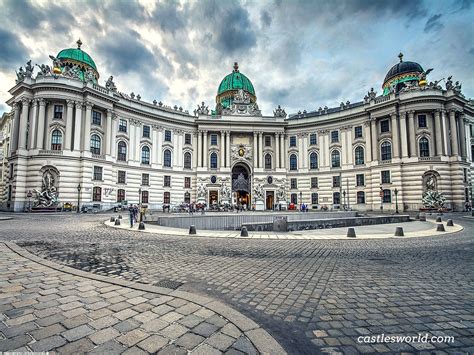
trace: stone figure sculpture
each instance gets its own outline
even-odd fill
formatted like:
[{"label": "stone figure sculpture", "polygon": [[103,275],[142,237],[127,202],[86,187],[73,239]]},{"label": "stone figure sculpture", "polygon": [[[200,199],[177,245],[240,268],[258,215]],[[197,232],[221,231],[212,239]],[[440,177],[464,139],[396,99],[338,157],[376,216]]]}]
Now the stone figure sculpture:
[{"label": "stone figure sculpture", "polygon": [[287,115],[284,109],[283,110],[279,104],[278,106],[274,111],[274,117],[279,117],[286,118]]},{"label": "stone figure sculpture", "polygon": [[206,107],[204,102],[202,102],[201,107],[199,104],[196,110],[194,110],[194,115],[200,115],[198,114],[208,115],[209,113],[209,109],[207,105]]},{"label": "stone figure sculpture", "polygon": [[263,200],[264,198],[264,191],[263,184],[259,183],[261,184],[256,184],[254,188],[254,197],[258,200]]},{"label": "stone figure sculpture", "polygon": [[198,186],[197,190],[197,194],[198,198],[206,198],[207,193],[207,189],[203,183],[202,183]]},{"label": "stone figure sculpture", "polygon": [[113,76],[110,76],[108,80],[107,80],[105,85],[107,89],[112,91],[116,92],[117,90],[115,83],[113,81]]},{"label": "stone figure sculpture", "polygon": [[223,182],[221,188],[221,199],[224,200],[229,200],[231,196],[231,191],[230,186],[229,188],[225,182]]},{"label": "stone figure sculpture", "polygon": [[22,81],[23,79],[24,81],[25,75],[25,71],[24,73],[23,67],[20,67],[18,72],[16,72],[17,78],[16,83],[17,81],[17,83]]},{"label": "stone figure sculpture", "polygon": [[453,85],[452,76],[449,76],[446,81],[445,88],[446,86],[446,90],[451,90],[453,89]]},{"label": "stone figure sculpture", "polygon": [[25,68],[25,76],[27,77],[31,77],[33,73],[34,67],[31,63],[31,60],[30,60],[26,63]]},{"label": "stone figure sculpture", "polygon": [[42,187],[40,191],[36,189],[32,190],[36,193],[36,197],[34,201],[34,207],[52,207],[58,205],[58,194],[57,190],[55,186],[56,184],[56,180],[54,172],[50,168],[43,173],[42,182]]},{"label": "stone figure sculpture", "polygon": [[42,77],[51,75],[51,69],[49,65],[42,64],[40,65],[36,64],[40,70],[40,71],[37,76],[38,77]]}]

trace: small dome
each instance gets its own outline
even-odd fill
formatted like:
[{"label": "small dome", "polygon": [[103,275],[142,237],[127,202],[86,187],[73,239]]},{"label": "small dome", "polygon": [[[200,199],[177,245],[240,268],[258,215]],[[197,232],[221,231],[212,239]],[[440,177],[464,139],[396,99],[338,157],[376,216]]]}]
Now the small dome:
[{"label": "small dome", "polygon": [[82,43],[79,39],[77,42],[79,48],[75,48],[63,49],[58,53],[57,58],[63,60],[61,61],[65,61],[78,62],[75,64],[85,64],[91,67],[97,72],[97,68],[95,63],[88,53],[84,52],[81,48]]},{"label": "small dome", "polygon": [[230,106],[233,100],[234,95],[241,89],[248,93],[252,102],[256,102],[255,90],[251,82],[244,74],[240,73],[238,67],[238,63],[234,63],[234,67],[233,72],[224,77],[219,86],[216,99],[216,103],[220,104],[224,107]]},{"label": "small dome", "polygon": [[418,81],[421,75],[424,71],[421,65],[415,62],[407,61],[403,61],[403,55],[401,52],[399,55],[400,62],[394,65],[387,73],[385,77],[383,85],[384,93],[391,87],[396,87],[403,82],[415,80]]}]

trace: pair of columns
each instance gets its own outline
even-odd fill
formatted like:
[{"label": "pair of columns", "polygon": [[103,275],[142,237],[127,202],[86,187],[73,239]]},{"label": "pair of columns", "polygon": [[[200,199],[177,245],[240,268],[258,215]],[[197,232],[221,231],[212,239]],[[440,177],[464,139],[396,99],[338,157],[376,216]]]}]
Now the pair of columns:
[{"label": "pair of columns", "polygon": [[[208,158],[209,154],[208,145],[208,136],[209,132],[206,130],[198,130],[197,156],[197,167],[201,167],[208,168]],[[220,162],[219,166],[222,167],[230,168],[231,164],[230,145],[230,131],[220,131]]]}]

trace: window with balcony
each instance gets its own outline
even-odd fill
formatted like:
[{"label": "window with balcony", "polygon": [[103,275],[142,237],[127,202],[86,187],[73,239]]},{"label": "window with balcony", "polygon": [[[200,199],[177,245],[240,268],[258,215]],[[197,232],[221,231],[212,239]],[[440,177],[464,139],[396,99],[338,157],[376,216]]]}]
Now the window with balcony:
[{"label": "window with balcony", "polygon": [[185,169],[191,169],[192,167],[192,157],[190,152],[185,152],[184,155],[183,160],[183,164]]},{"label": "window with balcony", "polygon": [[392,159],[392,156],[391,143],[387,141],[386,141],[381,144],[381,160],[383,161],[387,161]]},{"label": "window with balcony", "polygon": [[213,152],[210,156],[210,168],[213,169],[217,169],[218,165],[218,158],[217,153]]},{"label": "window with balcony", "polygon": [[171,167],[172,165],[172,155],[170,150],[166,149],[163,153],[163,166],[166,167]]},{"label": "window with balcony", "polygon": [[428,157],[430,156],[429,143],[428,139],[425,137],[423,137],[419,139],[419,151],[420,157]]},{"label": "window with balcony", "polygon": [[62,132],[58,129],[54,129],[51,136],[51,149],[54,150],[61,150],[62,148],[62,136],[63,138]]},{"label": "window with balcony", "polygon": [[290,171],[296,171],[298,169],[297,156],[296,154],[291,154],[290,157]]},{"label": "window with balcony", "polygon": [[364,148],[360,146],[357,146],[355,150],[355,165],[363,165],[364,163]]},{"label": "window with balcony", "polygon": [[312,152],[310,155],[310,169],[318,169],[318,156],[316,152]]},{"label": "window with balcony", "polygon": [[341,161],[340,152],[337,150],[333,150],[331,154],[331,167],[335,168],[341,166]]},{"label": "window with balcony", "polygon": [[265,168],[265,169],[269,170],[272,169],[272,156],[269,154],[265,154],[264,162]]},{"label": "window with balcony", "polygon": [[150,163],[150,148],[147,146],[143,146],[141,150],[141,164],[149,165]]},{"label": "window with balcony", "polygon": [[126,161],[127,159],[127,147],[125,142],[121,141],[118,144],[118,149],[117,160],[122,161]]}]

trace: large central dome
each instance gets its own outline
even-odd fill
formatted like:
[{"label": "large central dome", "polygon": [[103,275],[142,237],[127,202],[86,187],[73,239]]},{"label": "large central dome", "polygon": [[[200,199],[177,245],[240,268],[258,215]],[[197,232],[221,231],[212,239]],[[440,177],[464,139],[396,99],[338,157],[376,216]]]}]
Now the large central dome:
[{"label": "large central dome", "polygon": [[234,65],[233,72],[224,77],[219,86],[216,98],[216,102],[217,106],[221,106],[223,108],[227,108],[232,104],[234,96],[237,92],[241,89],[249,95],[251,102],[256,102],[256,97],[254,88],[251,82],[244,74],[240,73],[238,67],[237,61]]}]

